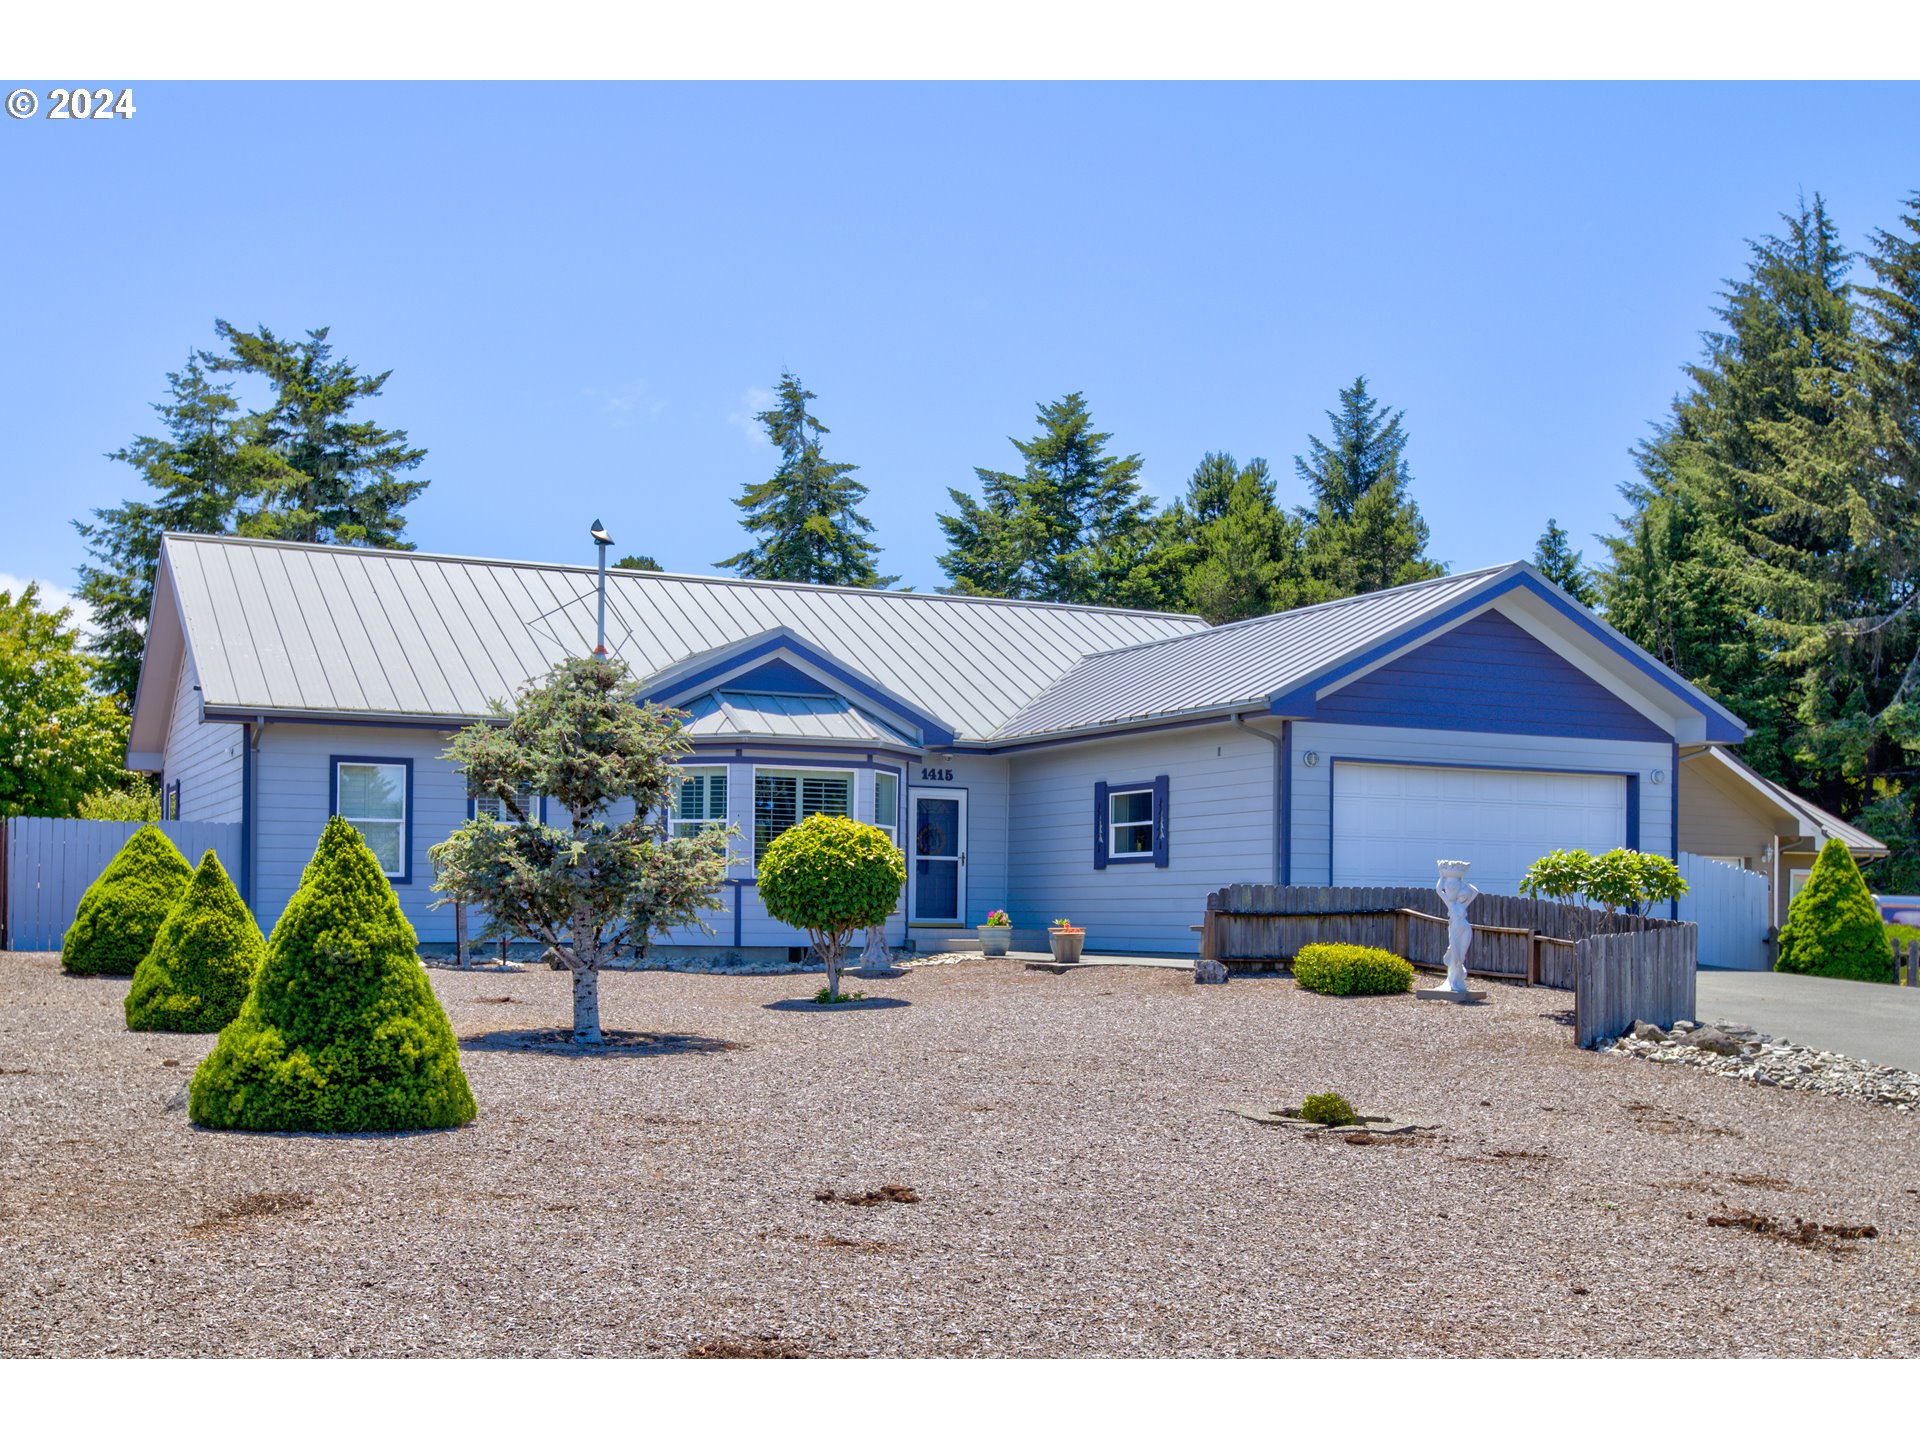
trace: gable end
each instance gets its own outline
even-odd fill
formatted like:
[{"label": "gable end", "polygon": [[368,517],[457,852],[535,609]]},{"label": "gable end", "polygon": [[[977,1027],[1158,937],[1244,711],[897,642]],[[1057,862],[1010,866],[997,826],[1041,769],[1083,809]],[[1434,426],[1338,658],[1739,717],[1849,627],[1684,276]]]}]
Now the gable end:
[{"label": "gable end", "polygon": [[1428,640],[1414,650],[1320,698],[1316,713],[1318,719],[1346,723],[1616,740],[1670,741],[1668,732],[1503,615],[1490,609]]}]

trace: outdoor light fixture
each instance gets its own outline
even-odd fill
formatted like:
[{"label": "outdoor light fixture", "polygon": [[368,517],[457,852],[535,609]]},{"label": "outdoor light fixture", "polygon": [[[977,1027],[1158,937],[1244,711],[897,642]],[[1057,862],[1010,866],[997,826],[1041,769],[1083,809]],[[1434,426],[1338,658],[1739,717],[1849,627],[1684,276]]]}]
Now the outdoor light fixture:
[{"label": "outdoor light fixture", "polygon": [[1656,786],[1662,784],[1665,779],[1665,772],[1660,769],[1654,769],[1650,774],[1649,778],[1651,783]]},{"label": "outdoor light fixture", "polygon": [[1309,750],[1302,754],[1301,759],[1303,765],[1310,768],[1316,766],[1319,762],[1319,756],[1317,751]]},{"label": "outdoor light fixture", "polygon": [[597,547],[598,563],[598,596],[597,639],[594,655],[603,657],[608,653],[605,643],[606,586],[607,557],[608,549],[613,542],[600,520],[596,519],[592,524],[590,533]]}]

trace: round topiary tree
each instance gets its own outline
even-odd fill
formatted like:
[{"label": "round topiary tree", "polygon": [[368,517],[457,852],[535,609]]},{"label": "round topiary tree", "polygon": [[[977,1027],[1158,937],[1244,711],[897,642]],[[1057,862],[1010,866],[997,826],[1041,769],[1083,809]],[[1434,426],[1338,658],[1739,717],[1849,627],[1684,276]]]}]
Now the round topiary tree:
[{"label": "round topiary tree", "polygon": [[1889,983],[1893,978],[1889,946],[1880,913],[1851,854],[1839,839],[1830,839],[1822,849],[1800,894],[1792,902],[1787,923],[1780,932],[1775,970],[1781,972]]},{"label": "round topiary tree", "polygon": [[857,930],[884,923],[897,904],[906,876],[904,857],[885,832],[847,817],[817,814],[783,832],[768,848],[757,868],[758,891],[770,915],[777,921],[806,930],[827,971],[829,1002],[839,1002],[839,967],[850,936]]},{"label": "round topiary tree", "polygon": [[204,855],[180,901],[169,914],[146,957],[140,962],[124,1004],[129,1029],[186,1032],[217,1032],[237,1016],[267,949],[254,919],[211,848]]},{"label": "round topiary tree", "polygon": [[476,1105],[459,1062],[456,1038],[417,958],[417,938],[375,856],[349,821],[330,819],[296,892],[276,925],[260,970],[239,1013],[195,1072],[190,1085],[189,1112],[194,1122],[214,1128],[266,1131],[337,1132],[415,1130],[458,1126],[475,1118]]},{"label": "round topiary tree", "polygon": [[63,969],[74,974],[132,975],[151,948],[158,931],[193,879],[193,868],[170,839],[155,825],[143,825],[135,832],[81,898],[74,921],[64,936],[61,955]]}]

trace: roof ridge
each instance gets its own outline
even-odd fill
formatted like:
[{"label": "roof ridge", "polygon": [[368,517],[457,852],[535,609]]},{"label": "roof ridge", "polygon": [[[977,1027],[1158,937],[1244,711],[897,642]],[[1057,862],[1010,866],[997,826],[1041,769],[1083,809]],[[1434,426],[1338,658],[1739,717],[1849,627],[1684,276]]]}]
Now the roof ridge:
[{"label": "roof ridge", "polygon": [[1511,571],[1525,565],[1525,561],[1511,561],[1506,563],[1453,574],[1448,574],[1385,589],[1342,597],[1184,633],[1091,652],[1075,665],[1097,657],[1123,653],[1249,627],[1267,625],[1316,612],[1372,601],[1443,583],[1473,580]]},{"label": "roof ridge", "polygon": [[[1124,607],[1014,598],[754,579],[748,577],[610,568],[609,575],[630,579],[725,585],[907,600],[924,600],[1193,621],[1204,625],[1204,618],[1195,614]],[[598,575],[597,565],[489,557],[393,548],[279,540],[263,537],[166,531],[162,540],[235,544],[266,548],[494,566],[522,570],[551,570]]]}]

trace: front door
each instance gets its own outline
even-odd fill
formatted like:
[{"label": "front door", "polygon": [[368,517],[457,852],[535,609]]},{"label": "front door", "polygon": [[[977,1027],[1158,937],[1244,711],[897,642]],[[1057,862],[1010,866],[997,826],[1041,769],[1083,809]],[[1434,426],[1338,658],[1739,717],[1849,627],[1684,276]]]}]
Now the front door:
[{"label": "front door", "polygon": [[966,794],[965,790],[915,789],[910,791],[911,876],[910,921],[915,924],[942,924],[955,926],[965,924],[966,884]]}]

